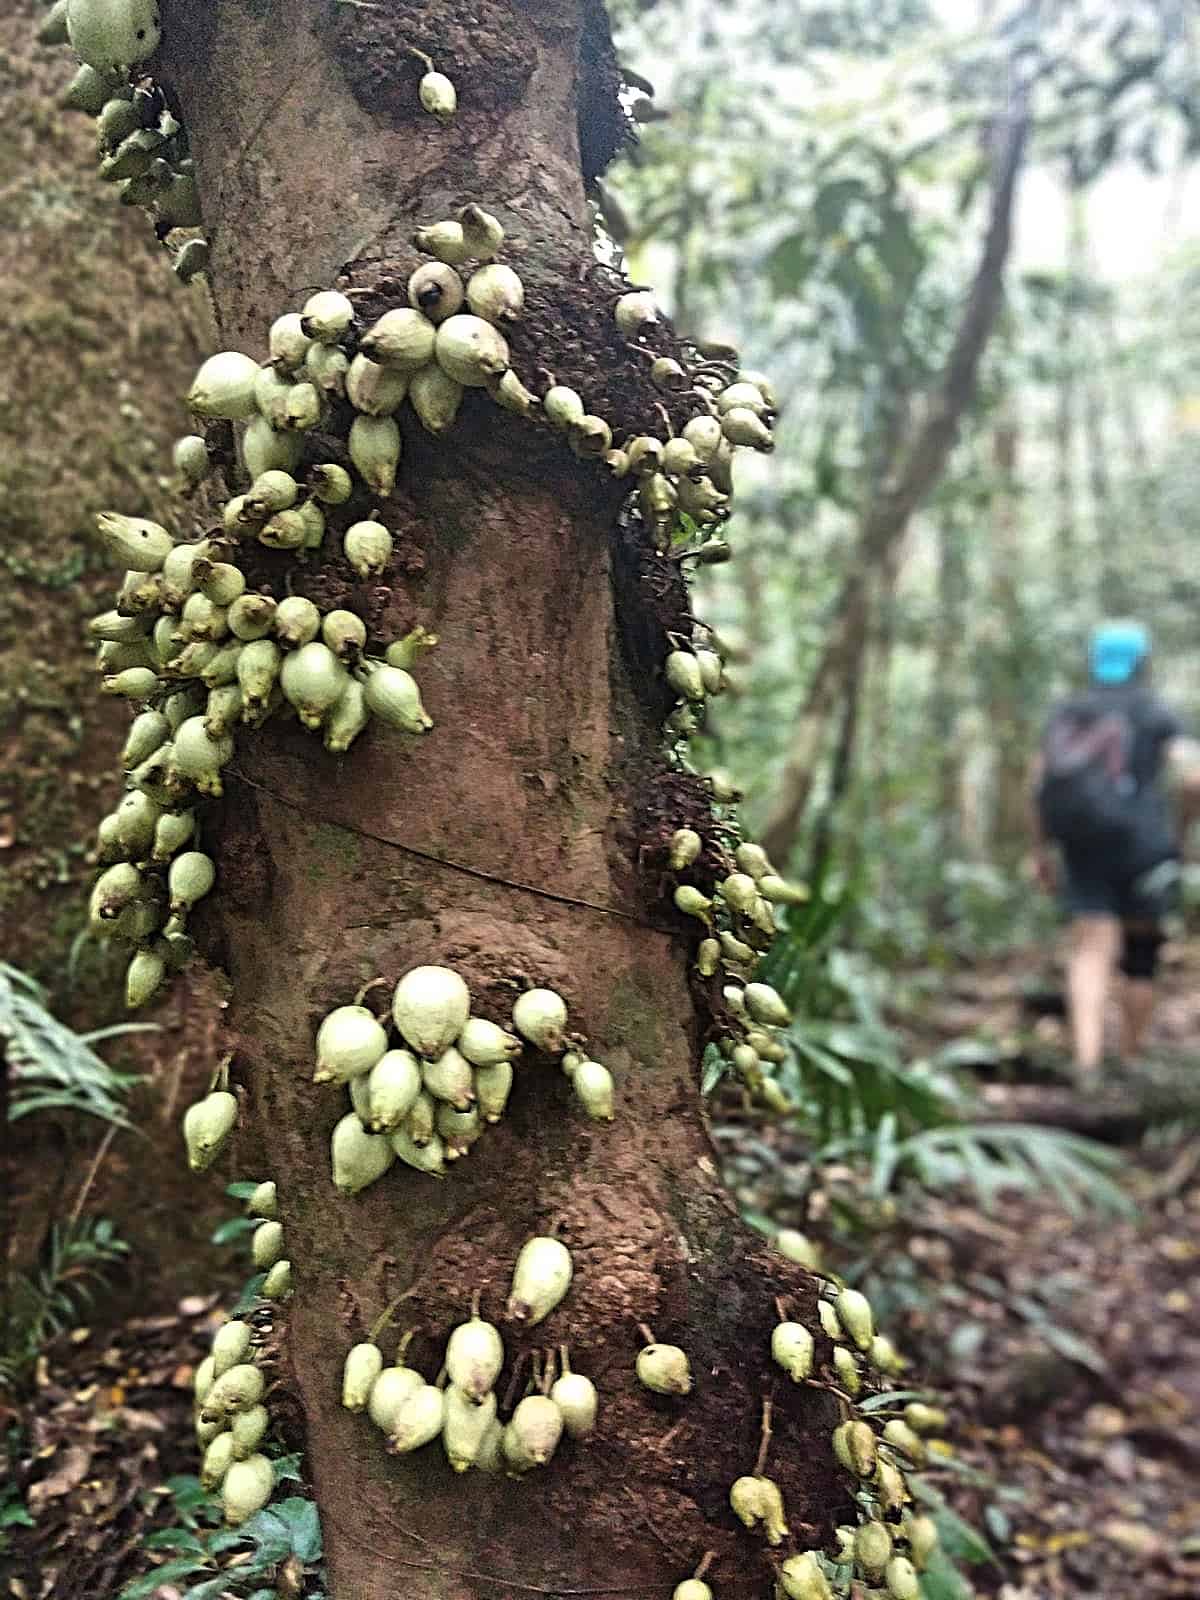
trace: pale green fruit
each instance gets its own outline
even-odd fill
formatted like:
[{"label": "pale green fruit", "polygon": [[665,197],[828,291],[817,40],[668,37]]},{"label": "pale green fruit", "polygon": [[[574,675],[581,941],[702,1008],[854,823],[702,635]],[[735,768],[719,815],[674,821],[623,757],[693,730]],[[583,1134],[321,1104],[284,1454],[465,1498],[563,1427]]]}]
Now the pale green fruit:
[{"label": "pale green fruit", "polygon": [[842,1289],[835,1300],[835,1309],[840,1322],[858,1349],[865,1352],[869,1350],[875,1333],[871,1306],[866,1296],[853,1289]]},{"label": "pale green fruit", "polygon": [[477,1067],[488,1067],[512,1060],[521,1054],[523,1047],[520,1039],[488,1020],[469,1016],[456,1042],[457,1048],[467,1060]]},{"label": "pale green fruit", "polygon": [[644,1347],[638,1354],[635,1368],[638,1379],[645,1387],[657,1393],[672,1395],[687,1395],[692,1389],[691,1367],[686,1354],[680,1347],[670,1344],[654,1343]]},{"label": "pale green fruit", "polygon": [[457,94],[453,82],[444,74],[431,70],[423,75],[418,86],[419,99],[423,109],[445,124],[455,115],[457,107]]},{"label": "pale green fruit", "polygon": [[779,1585],[787,1600],[834,1600],[833,1592],[812,1551],[805,1551],[790,1558],[782,1564],[779,1573]]},{"label": "pale green fruit", "polygon": [[854,1552],[855,1560],[869,1578],[876,1579],[883,1574],[893,1553],[892,1535],[883,1523],[876,1521],[867,1521],[857,1531],[854,1542]]},{"label": "pale green fruit", "polygon": [[586,411],[582,398],[573,390],[561,385],[556,385],[548,389],[542,400],[543,411],[549,421],[558,427],[565,428],[582,419]]},{"label": "pale green fruit", "polygon": [[855,1397],[861,1392],[862,1382],[857,1360],[853,1352],[844,1345],[836,1345],[833,1352],[833,1363],[839,1384],[849,1396]]},{"label": "pale green fruit", "polygon": [[565,1429],[562,1414],[550,1398],[533,1394],[524,1398],[517,1406],[503,1434],[503,1450],[510,1467],[517,1473],[545,1465],[553,1455]]},{"label": "pale green fruit", "polygon": [[614,1119],[614,1083],[610,1071],[600,1063],[584,1059],[578,1066],[571,1078],[572,1086],[577,1098],[588,1117],[595,1121],[610,1122]]},{"label": "pale green fruit", "polygon": [[466,241],[461,223],[453,221],[444,221],[417,230],[412,239],[417,249],[435,256],[440,261],[453,266],[460,265],[471,257],[474,253]]},{"label": "pale green fruit", "polygon": [[165,716],[158,711],[146,711],[137,716],[131,726],[121,758],[122,767],[127,771],[141,765],[170,738],[170,726]]},{"label": "pale green fruit", "polygon": [[445,1416],[445,1396],[442,1390],[431,1385],[423,1384],[401,1406],[389,1434],[386,1447],[390,1453],[407,1454],[430,1442],[441,1433]]},{"label": "pale green fruit", "polygon": [[408,388],[408,399],[424,428],[435,437],[442,435],[452,426],[457,416],[464,392],[463,385],[444,371],[440,365],[432,362],[412,375]]},{"label": "pale green fruit", "polygon": [[242,455],[246,470],[253,480],[269,471],[276,470],[293,473],[301,461],[305,442],[299,433],[275,430],[264,416],[254,416],[248,423],[242,438]]},{"label": "pale green fruit", "polygon": [[234,1459],[234,1441],[232,1431],[224,1430],[216,1435],[205,1451],[200,1472],[201,1486],[210,1493],[219,1487]]},{"label": "pale green fruit", "polygon": [[365,703],[369,712],[390,727],[412,735],[427,733],[435,725],[423,706],[418,685],[411,675],[402,669],[380,664],[372,667],[364,683]]},{"label": "pale green fruit", "polygon": [[494,1325],[476,1316],[453,1329],[447,1344],[445,1363],[450,1382],[473,1403],[479,1404],[492,1389],[502,1369],[504,1352],[501,1335]]},{"label": "pale green fruit", "polygon": [[514,1080],[513,1068],[510,1062],[504,1061],[489,1067],[477,1068],[474,1075],[474,1084],[478,1108],[487,1123],[497,1123],[503,1116]]},{"label": "pale green fruit", "polygon": [[915,1567],[906,1557],[896,1555],[887,1564],[885,1577],[887,1592],[895,1600],[921,1600],[921,1586]]},{"label": "pale green fruit", "polygon": [[748,407],[736,406],[725,413],[721,420],[722,433],[731,444],[749,446],[768,454],[774,447],[773,436],[769,427]]},{"label": "pale green fruit", "polygon": [[269,1414],[265,1406],[260,1403],[238,1412],[232,1418],[230,1426],[233,1442],[233,1456],[235,1460],[244,1460],[254,1453],[266,1432],[270,1421]]},{"label": "pale green fruit", "polygon": [[277,1199],[277,1186],[272,1180],[259,1183],[247,1202],[247,1211],[250,1216],[271,1220],[278,1220]]},{"label": "pale green fruit", "polygon": [[513,1024],[519,1034],[546,1054],[557,1055],[563,1050],[568,1013],[566,1002],[557,992],[547,988],[534,988],[520,995],[513,1006]]},{"label": "pale green fruit", "polygon": [[530,1327],[540,1322],[553,1311],[566,1295],[573,1275],[573,1264],[569,1249],[559,1240],[549,1236],[534,1236],[524,1244],[516,1261],[506,1311],[509,1320]]},{"label": "pale green fruit", "polygon": [[190,851],[177,856],[171,864],[168,874],[168,885],[170,896],[170,908],[173,913],[188,910],[211,891],[216,879],[215,865],[211,858],[199,851]]},{"label": "pale green fruit", "polygon": [[814,1357],[814,1341],[810,1332],[799,1323],[786,1321],[778,1324],[772,1332],[771,1351],[773,1359],[797,1383],[811,1375]]},{"label": "pale green fruit", "polygon": [[386,311],[361,339],[361,349],[367,358],[381,365],[409,372],[415,372],[431,360],[435,354],[436,330],[433,324],[422,312],[407,306]]},{"label": "pale green fruit", "polygon": [[230,1415],[260,1402],[265,1388],[265,1380],[261,1369],[250,1363],[239,1363],[229,1368],[213,1381],[202,1406],[202,1415],[206,1417]]},{"label": "pale green fruit", "polygon": [[236,1124],[238,1111],[237,1099],[227,1091],[214,1091],[189,1107],[183,1119],[183,1131],[188,1153],[189,1166],[194,1173],[207,1170],[219,1156]]},{"label": "pale green fruit", "polygon": [[283,665],[283,652],[275,640],[261,636],[246,642],[238,657],[237,676],[242,702],[242,721],[256,727],[264,720]]},{"label": "pale green fruit", "polygon": [[902,1528],[903,1535],[908,1541],[912,1562],[918,1571],[922,1571],[939,1545],[939,1535],[937,1525],[932,1517],[925,1515],[905,1518]]},{"label": "pale green fruit", "polygon": [[303,365],[312,340],[304,331],[300,313],[289,313],[280,317],[273,323],[269,332],[269,351],[272,360],[281,371],[294,371]]},{"label": "pale green fruit", "polygon": [[445,1102],[460,1111],[469,1111],[476,1104],[472,1068],[453,1045],[436,1058],[422,1062],[421,1075],[424,1089],[437,1100]]},{"label": "pale green fruit", "polygon": [[458,210],[456,217],[463,231],[464,241],[473,255],[482,260],[487,260],[496,254],[504,242],[505,232],[503,226],[496,217],[475,203],[469,203]]},{"label": "pale green fruit", "polygon": [[344,691],[348,676],[345,668],[323,642],[313,641],[286,656],[281,668],[280,683],[285,697],[296,710],[303,725],[313,729],[319,728],[326,714],[334,707]]},{"label": "pale green fruit", "polygon": [[315,640],[320,632],[321,614],[313,602],[302,596],[289,596],[278,604],[275,614],[275,632],[281,646],[286,649],[297,648]]},{"label": "pale green fruit", "polygon": [[238,1318],[225,1323],[217,1332],[212,1343],[213,1371],[214,1377],[219,1377],[232,1367],[243,1363],[247,1360],[251,1347],[253,1330],[249,1324]]},{"label": "pale green fruit", "polygon": [[[205,439],[199,435],[193,434],[180,437],[174,445],[172,455],[174,466],[185,486],[196,487],[208,475],[211,463]],[[118,102],[111,103],[128,110],[125,102]]]},{"label": "pale green fruit", "polygon": [[550,1389],[550,1398],[558,1407],[562,1415],[565,1429],[569,1436],[577,1440],[587,1437],[594,1429],[598,1403],[597,1391],[591,1380],[578,1373],[566,1372],[557,1379]]},{"label": "pale green fruit", "polygon": [[406,1125],[389,1136],[392,1147],[397,1157],[414,1169],[439,1178],[445,1176],[445,1147],[440,1137],[435,1132],[419,1144],[410,1131],[410,1125]]},{"label": "pale green fruit", "polygon": [[338,291],[318,291],[306,301],[301,313],[304,333],[317,340],[328,343],[336,343],[350,327],[354,318],[354,307],[348,297]]},{"label": "pale green fruit", "polygon": [[421,966],[411,970],[401,978],[394,993],[392,1011],[396,1027],[415,1052],[428,1059],[437,1060],[452,1044],[462,1031],[468,1019],[470,1007],[470,995],[466,984],[459,974],[445,967]]},{"label": "pale green fruit", "polygon": [[207,733],[202,716],[194,716],[185,720],[176,731],[173,749],[173,769],[192,782],[202,793],[219,797],[223,791],[220,770],[234,757],[233,739],[227,735],[214,739]]},{"label": "pale green fruit", "polygon": [[343,547],[345,557],[359,577],[364,579],[382,574],[391,558],[393,550],[393,540],[388,528],[371,518],[352,524],[344,536]]},{"label": "pale green fruit", "polygon": [[713,1592],[710,1586],[701,1579],[691,1578],[683,1581],[675,1587],[672,1596],[672,1600],[714,1600]]},{"label": "pale green fruit", "polygon": [[240,420],[252,417],[255,409],[255,386],[260,370],[258,363],[240,352],[226,351],[209,357],[198,370],[186,399],[189,409],[199,416],[229,420]]},{"label": "pale green fruit", "polygon": [[166,975],[166,963],[164,954],[159,949],[144,949],[136,951],[127,968],[126,989],[126,1005],[129,1010],[138,1009],[155,996]]},{"label": "pale green fruit", "polygon": [[255,1454],[242,1461],[234,1461],[226,1474],[222,1487],[222,1499],[226,1524],[232,1527],[239,1526],[268,1504],[274,1485],[274,1469],[270,1459],[260,1454]]},{"label": "pale green fruit", "polygon": [[367,1341],[354,1346],[347,1355],[343,1368],[342,1405],[352,1412],[361,1412],[366,1408],[372,1389],[383,1370],[382,1352],[374,1342]]},{"label": "pale green fruit", "polygon": [[259,1224],[252,1237],[252,1257],[255,1267],[261,1271],[267,1271],[281,1258],[284,1245],[283,1227],[278,1220],[265,1220]]},{"label": "pale green fruit", "polygon": [[202,1405],[211,1387],[215,1377],[215,1358],[211,1355],[202,1360],[196,1367],[193,1377],[194,1398],[197,1405]]},{"label": "pale green fruit", "polygon": [[371,1069],[366,1079],[367,1127],[375,1133],[388,1133],[398,1128],[414,1106],[421,1091],[422,1077],[420,1065],[409,1051],[401,1049],[387,1050]]},{"label": "pale green fruit", "polygon": [[337,463],[323,463],[311,468],[308,475],[308,483],[314,497],[323,503],[332,505],[341,504],[348,500],[353,490],[353,482],[348,472]]},{"label": "pale green fruit", "polygon": [[169,532],[159,524],[144,518],[127,517],[115,512],[99,513],[96,519],[97,527],[107,550],[127,570],[142,573],[155,573],[160,570],[174,546],[175,541]]},{"label": "pale green fruit", "polygon": [[467,281],[466,296],[470,310],[474,315],[494,324],[502,324],[518,320],[524,310],[524,289],[521,279],[513,269],[505,265],[493,263],[480,267]]},{"label": "pale green fruit", "polygon": [[408,280],[407,291],[410,306],[420,311],[432,322],[439,323],[457,312],[464,303],[465,293],[462,280],[453,268],[441,262],[429,262],[416,269]]},{"label": "pale green fruit", "polygon": [[150,57],[157,49],[162,35],[158,0],[68,0],[66,17],[68,36],[72,47],[83,62],[98,72],[128,68]]},{"label": "pale green fruit", "polygon": [[349,678],[341,696],[327,715],[324,725],[323,739],[326,748],[333,753],[344,753],[370,722],[370,712],[366,704],[364,687],[356,678]]},{"label": "pale green fruit", "polygon": [[357,1114],[351,1111],[336,1124],[331,1137],[332,1182],[339,1191],[348,1195],[356,1194],[382,1177],[393,1163],[396,1154],[388,1137],[371,1134],[364,1129]]},{"label": "pale green fruit", "polygon": [[777,1231],[773,1241],[776,1249],[788,1259],[811,1270],[818,1270],[820,1266],[820,1252],[818,1247],[802,1233],[797,1230],[784,1228]]},{"label": "pale green fruit", "polygon": [[359,414],[352,423],[348,441],[350,458],[366,484],[378,496],[385,498],[392,492],[401,455],[401,438],[397,424],[392,416],[377,417]]},{"label": "pale green fruit", "polygon": [[904,1409],[904,1419],[918,1434],[937,1433],[946,1427],[949,1419],[945,1410],[919,1402],[914,1402],[906,1405]]},{"label": "pale green fruit", "polygon": [[313,1082],[344,1081],[371,1070],[388,1050],[387,1032],[369,1010],[361,1005],[349,1005],[337,1008],[326,1016],[319,1028],[316,1040],[317,1068]]},{"label": "pale green fruit", "polygon": [[384,1433],[391,1433],[403,1407],[412,1396],[426,1384],[422,1375],[414,1369],[398,1365],[383,1369],[372,1384],[368,1394],[367,1409],[371,1422]]},{"label": "pale green fruit", "polygon": [[459,313],[442,322],[436,330],[436,359],[443,372],[464,387],[483,387],[492,377],[499,377],[510,365],[508,343],[492,324],[475,315]]},{"label": "pale green fruit", "polygon": [[408,393],[410,375],[407,369],[385,366],[360,353],[351,362],[346,378],[346,396],[357,411],[372,416],[380,417],[394,414],[402,404]]},{"label": "pale green fruit", "polygon": [[291,1293],[293,1285],[292,1263],[286,1259],[277,1262],[268,1272],[259,1291],[264,1298],[276,1300],[284,1299]]},{"label": "pale green fruit", "polygon": [[352,663],[360,658],[367,639],[366,627],[361,618],[348,610],[338,609],[325,614],[322,620],[322,640],[342,662]]},{"label": "pale green fruit", "polygon": [[703,847],[703,841],[699,833],[690,828],[676,830],[671,840],[669,856],[669,864],[672,870],[679,871],[685,868],[697,859]]},{"label": "pale green fruit", "polygon": [[614,307],[614,318],[622,335],[628,339],[636,339],[644,329],[660,321],[657,305],[653,295],[648,291],[634,291],[621,295]]},{"label": "pale green fruit", "polygon": [[455,1472],[464,1472],[474,1465],[484,1440],[496,1419],[497,1404],[495,1394],[488,1393],[476,1402],[452,1384],[445,1390],[444,1417],[442,1427],[443,1442],[448,1461]]},{"label": "pale green fruit", "polygon": [[738,1479],[730,1489],[730,1506],[745,1526],[752,1528],[761,1523],[769,1545],[776,1546],[789,1535],[781,1492],[773,1480],[762,1476],[747,1476]]},{"label": "pale green fruit", "polygon": [[339,397],[345,394],[348,375],[351,363],[349,358],[343,350],[333,345],[315,342],[309,347],[304,364],[304,371],[307,378],[323,395]]},{"label": "pale green fruit", "polygon": [[885,1441],[901,1451],[917,1466],[924,1464],[928,1454],[926,1443],[907,1422],[900,1419],[891,1419],[885,1425],[882,1431],[882,1436]]}]

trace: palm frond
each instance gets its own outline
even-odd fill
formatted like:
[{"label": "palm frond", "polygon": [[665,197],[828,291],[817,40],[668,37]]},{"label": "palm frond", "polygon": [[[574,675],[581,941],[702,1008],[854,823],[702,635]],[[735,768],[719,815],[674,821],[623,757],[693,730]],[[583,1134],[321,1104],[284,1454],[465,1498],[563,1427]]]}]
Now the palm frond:
[{"label": "palm frond", "polygon": [[0,962],[0,1036],[12,1076],[8,1115],[12,1121],[40,1112],[69,1110],[93,1116],[111,1124],[128,1127],[122,1100],[136,1077],[116,1072],[92,1049],[92,1043],[133,1031],[145,1031],[154,1025],[130,1024],[100,1030],[90,1035],[80,1035],[59,1021],[47,1010],[45,992],[27,973]]}]

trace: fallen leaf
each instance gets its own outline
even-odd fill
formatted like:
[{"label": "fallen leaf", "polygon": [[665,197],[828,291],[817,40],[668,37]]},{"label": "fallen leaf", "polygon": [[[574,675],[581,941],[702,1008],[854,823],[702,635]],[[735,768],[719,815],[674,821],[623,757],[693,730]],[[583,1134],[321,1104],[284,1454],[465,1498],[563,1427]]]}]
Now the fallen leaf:
[{"label": "fallen leaf", "polygon": [[67,1450],[62,1462],[54,1473],[32,1486],[27,1497],[27,1504],[34,1513],[47,1501],[67,1494],[82,1481],[88,1470],[91,1460],[91,1453],[78,1446],[72,1446]]}]

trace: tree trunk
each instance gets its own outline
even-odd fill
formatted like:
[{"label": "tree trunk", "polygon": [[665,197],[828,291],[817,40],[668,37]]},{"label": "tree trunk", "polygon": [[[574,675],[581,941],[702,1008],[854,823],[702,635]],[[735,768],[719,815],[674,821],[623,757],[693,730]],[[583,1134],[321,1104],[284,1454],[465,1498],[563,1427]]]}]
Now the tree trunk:
[{"label": "tree trunk", "polygon": [[997,858],[1011,862],[1024,848],[1026,837],[1026,788],[1029,752],[1028,708],[1022,671],[1026,632],[1020,588],[1022,572],[1021,525],[1018,503],[1019,425],[1011,392],[999,402],[993,433],[993,464],[996,486],[992,501],[990,613],[998,632],[992,647],[988,723],[994,754],[993,846]]},{"label": "tree trunk", "polygon": [[868,575],[901,539],[914,512],[937,482],[955,441],[963,415],[974,394],[978,369],[999,309],[1011,239],[1013,202],[1029,126],[1029,114],[1023,91],[1017,90],[1004,125],[1004,136],[996,158],[989,222],[979,263],[955,341],[921,429],[902,456],[896,451],[863,513],[853,567],[844,580],[831,625],[792,738],[791,749],[781,777],[779,799],[765,827],[763,843],[776,862],[785,863],[799,835],[827,725],[848,656],[863,645],[862,621]]},{"label": "tree trunk", "polygon": [[[960,807],[963,761],[958,735],[959,714],[964,700],[962,689],[962,642],[966,624],[968,585],[964,531],[953,510],[946,507],[937,521],[938,614],[932,661],[933,680],[930,689],[930,723],[936,757],[935,823],[937,843],[936,860],[942,867],[961,858],[962,850]],[[930,898],[929,914],[932,925],[942,931],[950,925],[950,906],[946,881],[940,874]]]},{"label": "tree trunk", "polygon": [[[728,1486],[754,1467],[763,1395],[774,1397],[777,1427],[768,1470],[781,1483],[797,1542],[818,1545],[850,1501],[828,1465],[833,1402],[818,1390],[776,1381],[768,1352],[776,1294],[788,1292],[813,1326],[815,1282],[748,1235],[720,1184],[696,1084],[700,1040],[685,973],[690,937],[631,863],[699,810],[698,788],[660,766],[656,729],[670,703],[661,685],[662,619],[648,597],[666,593],[676,619],[684,604],[632,532],[614,534],[618,490],[529,422],[503,414],[475,391],[449,436],[433,442],[405,420],[400,484],[382,514],[397,533],[398,564],[385,588],[353,583],[339,555],[294,580],[297,590],[360,610],[383,640],[422,622],[442,639],[421,670],[434,730],[422,743],[372,728],[345,758],[328,757],[292,726],[242,738],[216,835],[221,887],[209,930],[232,981],[230,1024],[297,1275],[285,1340],[326,1540],[331,1600],[492,1600],[498,1591],[667,1593],[710,1548],[718,1593],[762,1592],[767,1548],[730,1514]],[[214,286],[225,342],[261,355],[269,322],[340,273],[368,312],[403,301],[412,229],[474,199],[502,217],[526,288],[528,316],[512,337],[514,368],[528,381],[547,366],[608,417],[654,412],[644,364],[624,350],[593,274],[582,174],[602,167],[615,145],[614,66],[601,11],[588,0],[479,0],[466,20],[426,3],[358,5],[166,2],[169,72],[190,131],[215,256]],[[553,1064],[521,1065],[509,1113],[441,1183],[398,1166],[355,1200],[334,1194],[327,1143],[345,1096],[310,1082],[318,1020],[369,980],[445,962],[468,979],[475,1010],[503,1022],[525,977],[564,993],[574,1026],[618,1077],[618,1118],[611,1128],[583,1121]],[[597,1434],[522,1480],[451,1472],[437,1446],[397,1460],[366,1421],[339,1406],[342,1358],[397,1296],[396,1331],[416,1330],[407,1358],[434,1378],[447,1334],[480,1292],[484,1315],[501,1322],[513,1261],[528,1236],[556,1231],[574,1253],[575,1281],[562,1307],[531,1334],[505,1324],[505,1387],[534,1350],[563,1343],[601,1391]],[[683,1401],[651,1396],[633,1378],[641,1322],[689,1352],[696,1388]],[[429,51],[459,87],[460,113],[447,128],[420,112],[409,46]]]}]

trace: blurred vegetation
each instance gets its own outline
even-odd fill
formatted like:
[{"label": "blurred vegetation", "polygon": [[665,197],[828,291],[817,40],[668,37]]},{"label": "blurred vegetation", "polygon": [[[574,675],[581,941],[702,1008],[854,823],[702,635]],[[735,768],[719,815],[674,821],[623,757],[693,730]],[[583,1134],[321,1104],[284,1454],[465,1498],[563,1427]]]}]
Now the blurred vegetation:
[{"label": "blurred vegetation", "polygon": [[[1161,685],[1190,716],[1200,710],[1192,539],[1200,464],[1200,239],[1186,231],[1200,132],[1199,25],[1191,8],[1166,0],[1111,7],[1094,0],[979,5],[748,3],[733,18],[707,0],[664,0],[627,9],[623,53],[655,85],[654,103],[635,106],[641,142],[607,182],[633,275],[662,286],[675,318],[688,332],[738,343],[748,366],[769,369],[784,402],[775,455],[746,469],[732,530],[735,563],[702,574],[698,607],[731,649],[736,690],[710,718],[702,759],[729,771],[747,795],[747,819],[792,870],[814,870],[827,854],[858,883],[857,942],[889,961],[969,957],[1045,934],[1054,914],[1023,879],[1025,771],[1049,700],[1079,679],[1085,630],[1100,614],[1135,612],[1153,627]],[[944,371],[981,258],[996,137],[1018,91],[1027,91],[1033,130],[1017,185],[1017,244],[1006,266],[1003,305],[946,464],[918,512],[872,546],[865,535],[881,497],[904,471],[943,395]],[[846,649],[823,678],[848,592],[860,580],[865,593]],[[1131,251],[1122,212],[1132,203],[1145,238]],[[787,803],[798,782],[805,796],[794,816]]]}]

